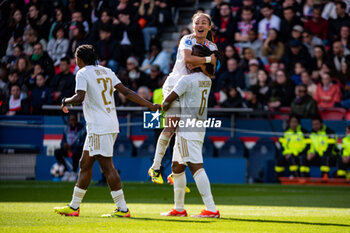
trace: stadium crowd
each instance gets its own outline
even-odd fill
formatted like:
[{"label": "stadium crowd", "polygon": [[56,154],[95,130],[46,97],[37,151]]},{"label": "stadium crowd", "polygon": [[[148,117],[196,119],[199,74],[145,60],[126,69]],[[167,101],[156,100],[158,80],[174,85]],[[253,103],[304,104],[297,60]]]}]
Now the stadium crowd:
[{"label": "stadium crowd", "polygon": [[[171,7],[177,7],[173,1],[161,0],[81,0],[53,0],[49,1],[35,0],[15,0],[1,2],[0,49],[1,64],[0,83],[0,113],[9,115],[22,114],[43,114],[42,104],[60,104],[62,97],[68,97],[74,94],[76,66],[73,55],[75,50],[80,44],[93,44],[100,58],[100,64],[108,67],[117,73],[120,80],[128,87],[136,91],[145,98],[159,102],[159,90],[175,62],[176,50],[171,54],[163,50],[160,38],[165,27],[173,24]],[[298,117],[315,117],[319,108],[341,107],[350,108],[350,33],[349,0],[254,0],[215,0],[210,12],[213,22],[212,29],[215,42],[225,58],[214,78],[209,106],[223,107],[250,108],[261,110],[276,110],[282,107],[291,107],[291,112]],[[132,106],[130,102],[120,96],[117,100],[117,105]],[[191,32],[190,28],[182,28],[179,33],[180,37]],[[300,86],[306,87],[307,92],[299,91]]]}]

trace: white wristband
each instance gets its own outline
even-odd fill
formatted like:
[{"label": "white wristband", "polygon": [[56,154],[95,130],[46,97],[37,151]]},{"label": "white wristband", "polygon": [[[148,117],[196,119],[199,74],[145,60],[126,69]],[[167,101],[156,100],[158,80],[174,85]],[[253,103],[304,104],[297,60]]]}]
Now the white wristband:
[{"label": "white wristband", "polygon": [[211,57],[209,56],[204,57],[206,58],[206,62],[204,63],[211,63]]}]

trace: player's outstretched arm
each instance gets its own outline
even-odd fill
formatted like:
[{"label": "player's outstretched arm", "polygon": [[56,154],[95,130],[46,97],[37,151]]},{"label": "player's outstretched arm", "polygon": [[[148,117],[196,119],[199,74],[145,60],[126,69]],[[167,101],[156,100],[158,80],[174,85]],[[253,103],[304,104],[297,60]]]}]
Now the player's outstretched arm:
[{"label": "player's outstretched arm", "polygon": [[161,110],[161,106],[158,104],[154,104],[145,99],[141,97],[131,90],[123,85],[123,84],[120,83],[115,86],[115,89],[122,94],[128,99],[140,105],[148,107],[151,111]]},{"label": "player's outstretched arm", "polygon": [[178,98],[179,98],[178,94],[173,91],[172,91],[163,102],[162,105],[162,107],[163,111],[167,111],[170,107],[171,103]]},{"label": "player's outstretched arm", "polygon": [[85,96],[85,91],[79,90],[77,90],[76,94],[69,98],[64,98],[62,99],[62,103],[61,108],[64,113],[68,113],[69,111],[67,107],[67,105],[77,105],[81,104],[84,100]]}]

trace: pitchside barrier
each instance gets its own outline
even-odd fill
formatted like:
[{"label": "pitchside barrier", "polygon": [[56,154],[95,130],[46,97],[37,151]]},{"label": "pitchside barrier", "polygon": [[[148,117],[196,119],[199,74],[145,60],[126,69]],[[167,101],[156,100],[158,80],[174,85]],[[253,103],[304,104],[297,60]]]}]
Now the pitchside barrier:
[{"label": "pitchside barrier", "polygon": [[[207,128],[206,139],[203,150],[204,165],[212,182],[219,183],[274,182],[275,178],[274,168],[275,158],[280,152],[277,138],[283,135],[283,131],[286,125],[287,113],[271,112],[258,112],[251,109],[224,109],[208,108],[208,115],[222,121],[222,127],[218,129]],[[51,180],[50,169],[55,160],[53,154],[55,149],[59,147],[66,121],[66,115],[54,116],[48,115],[44,116],[0,116],[0,150],[8,155],[15,153],[35,153],[35,180]],[[118,107],[118,115],[120,126],[120,132],[114,149],[115,155],[113,159],[117,168],[120,172],[123,180],[128,181],[149,181],[147,171],[152,162],[155,146],[155,130],[143,129],[143,123],[142,112],[147,109],[139,107]],[[339,137],[343,136],[347,122],[343,120],[331,121],[325,121],[325,124],[334,130]],[[170,174],[171,168],[171,154],[169,149],[163,161],[164,175]],[[44,106],[47,114],[56,113],[61,110],[59,106]],[[100,170],[96,162],[94,169],[93,180],[100,180]],[[70,110],[77,112],[79,120],[85,124],[80,106]],[[310,120],[302,120],[302,126],[308,130],[312,129]],[[318,168],[311,168],[311,175],[320,176]],[[6,172],[4,168],[0,173],[0,179],[6,179]],[[17,161],[19,167],[12,169],[21,169],[21,161]],[[193,181],[189,173],[188,180]]]}]

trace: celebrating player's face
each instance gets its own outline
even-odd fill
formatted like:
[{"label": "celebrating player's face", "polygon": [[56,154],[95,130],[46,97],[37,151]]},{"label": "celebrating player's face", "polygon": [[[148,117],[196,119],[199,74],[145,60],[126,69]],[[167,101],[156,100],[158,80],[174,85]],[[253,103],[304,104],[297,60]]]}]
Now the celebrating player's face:
[{"label": "celebrating player's face", "polygon": [[207,36],[208,32],[211,28],[209,21],[209,19],[205,16],[203,15],[196,17],[193,23],[193,29],[196,36],[196,37],[200,38],[204,38]]}]

